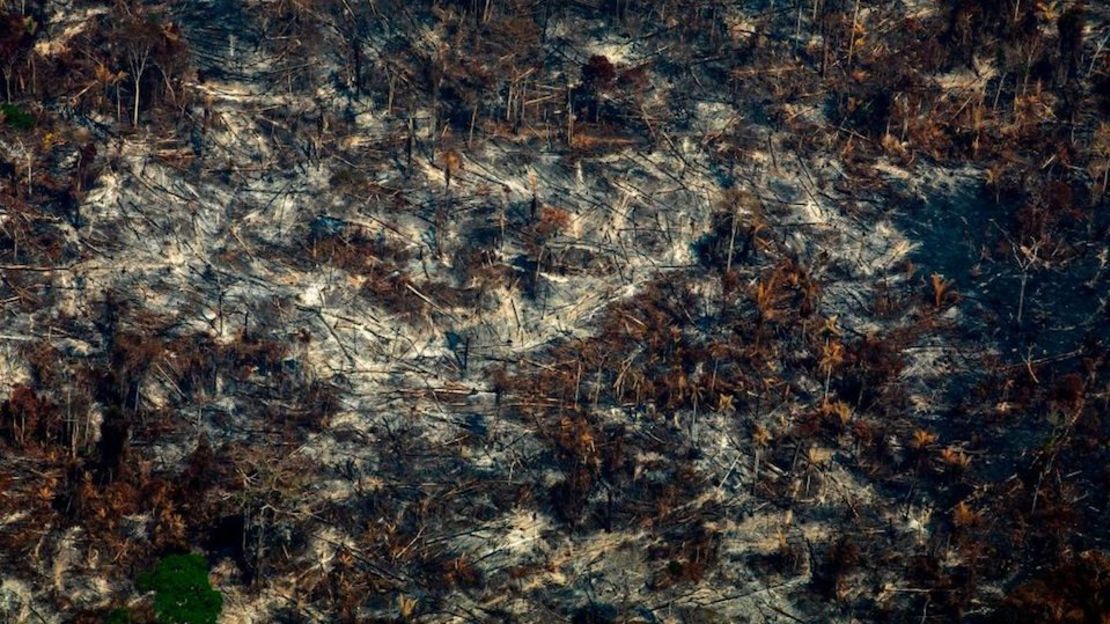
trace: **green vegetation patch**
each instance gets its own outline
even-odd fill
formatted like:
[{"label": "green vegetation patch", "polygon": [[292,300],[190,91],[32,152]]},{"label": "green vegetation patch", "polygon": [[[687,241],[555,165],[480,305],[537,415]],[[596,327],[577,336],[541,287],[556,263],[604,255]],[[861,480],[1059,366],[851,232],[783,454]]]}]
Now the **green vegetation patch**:
[{"label": "green vegetation patch", "polygon": [[0,104],[0,115],[8,125],[21,130],[31,129],[34,125],[34,120],[33,116],[14,105],[10,104]]},{"label": "green vegetation patch", "polygon": [[123,607],[119,607],[112,610],[107,616],[105,620],[105,624],[132,624],[132,619],[129,610]]},{"label": "green vegetation patch", "polygon": [[222,595],[211,587],[208,578],[208,566],[203,557],[193,554],[167,556],[159,561],[154,570],[140,575],[136,584],[141,591],[155,591],[155,613],[160,624],[215,624],[222,607]]}]

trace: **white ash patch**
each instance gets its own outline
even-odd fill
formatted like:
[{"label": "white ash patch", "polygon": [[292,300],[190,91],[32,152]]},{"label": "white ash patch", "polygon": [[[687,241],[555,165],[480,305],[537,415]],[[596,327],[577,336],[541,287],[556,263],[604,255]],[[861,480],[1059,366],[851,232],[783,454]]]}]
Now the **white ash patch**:
[{"label": "white ash patch", "polygon": [[30,586],[25,582],[16,578],[4,576],[0,582],[0,614],[5,621],[18,622],[32,622],[32,613],[37,613],[40,618],[45,617],[50,624],[61,621],[57,615],[49,611],[44,612],[42,605],[35,605],[34,596]]},{"label": "white ash patch", "polygon": [[66,53],[70,48],[70,43],[73,38],[88,28],[89,23],[97,16],[109,12],[109,7],[90,7],[77,12],[70,10],[52,12],[48,21],[51,26],[52,36],[35,41],[34,52],[40,57],[47,58]]},{"label": "white ash patch", "polygon": [[635,64],[635,59],[633,58],[633,42],[610,40],[612,39],[584,45],[584,49],[590,57],[595,55],[604,57],[615,65],[622,65]]},{"label": "white ash patch", "polygon": [[27,341],[29,337],[13,335],[6,339],[0,335],[0,381],[0,389],[4,396],[8,396],[13,388],[18,385],[25,385],[31,381],[30,371],[20,358],[13,351],[13,346]]}]

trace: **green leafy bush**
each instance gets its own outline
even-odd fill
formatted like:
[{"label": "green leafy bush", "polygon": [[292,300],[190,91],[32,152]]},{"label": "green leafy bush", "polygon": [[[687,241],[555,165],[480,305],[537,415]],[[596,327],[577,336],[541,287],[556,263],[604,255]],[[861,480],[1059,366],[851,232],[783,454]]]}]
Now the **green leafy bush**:
[{"label": "green leafy bush", "polygon": [[120,607],[112,610],[108,615],[105,621],[106,624],[131,624],[132,620],[129,612],[125,607]]},{"label": "green leafy bush", "polygon": [[154,570],[140,575],[137,584],[141,591],[155,591],[155,613],[160,624],[215,624],[222,607],[222,595],[211,587],[208,580],[208,567],[203,557],[193,554],[167,556],[159,561]]},{"label": "green leafy bush", "polygon": [[34,118],[30,114],[11,104],[0,104],[0,113],[7,124],[17,129],[24,130],[31,129],[34,125]]}]

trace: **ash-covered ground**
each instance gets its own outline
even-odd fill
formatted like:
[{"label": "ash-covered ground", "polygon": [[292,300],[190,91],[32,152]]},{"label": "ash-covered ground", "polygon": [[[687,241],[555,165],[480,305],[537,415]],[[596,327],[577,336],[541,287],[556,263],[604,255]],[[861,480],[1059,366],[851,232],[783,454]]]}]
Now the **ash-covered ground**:
[{"label": "ash-covered ground", "polygon": [[215,613],[173,614],[142,574],[176,553],[203,557],[222,622],[1107,622],[1110,615],[1107,254],[1110,84],[1105,7],[1074,2],[779,2],[186,0],[167,4],[46,0],[0,4],[5,104],[0,127],[0,622],[211,622]]}]

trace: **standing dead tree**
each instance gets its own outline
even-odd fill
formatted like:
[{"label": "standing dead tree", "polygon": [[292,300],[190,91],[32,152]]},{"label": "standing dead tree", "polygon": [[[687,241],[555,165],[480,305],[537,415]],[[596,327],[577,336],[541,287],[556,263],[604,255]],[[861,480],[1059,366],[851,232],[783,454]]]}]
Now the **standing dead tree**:
[{"label": "standing dead tree", "polygon": [[[113,15],[114,27],[108,49],[117,59],[117,64],[124,68],[132,86],[132,109],[131,120],[133,127],[138,125],[145,84],[148,91],[147,100],[154,99],[149,90],[155,88],[159,82],[164,83],[172,99],[176,100],[170,77],[183,71],[186,46],[180,32],[175,25],[140,7],[128,8],[125,4]],[[155,80],[153,85],[148,84],[153,69],[157,69],[162,80]]]},{"label": "standing dead tree", "polygon": [[3,74],[4,101],[10,103],[13,98],[14,82],[18,83],[23,91],[26,81],[23,74],[16,69],[17,65],[28,62],[28,52],[32,46],[38,25],[32,17],[14,13],[0,14],[0,64],[0,70]]}]

